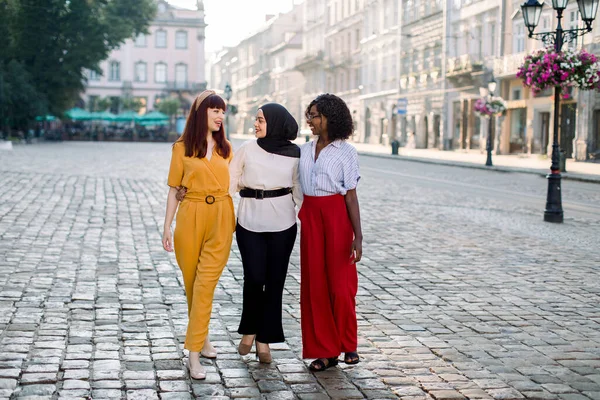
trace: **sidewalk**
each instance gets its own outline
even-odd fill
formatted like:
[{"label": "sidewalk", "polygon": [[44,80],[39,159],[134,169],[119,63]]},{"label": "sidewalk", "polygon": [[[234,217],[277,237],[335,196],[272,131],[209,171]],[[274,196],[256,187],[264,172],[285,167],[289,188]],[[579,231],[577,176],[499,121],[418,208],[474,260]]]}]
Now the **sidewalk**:
[{"label": "sidewalk", "polygon": [[[412,149],[400,148],[398,156],[391,155],[391,146],[350,142],[357,150],[360,155],[427,163],[451,166],[507,172],[530,173],[545,176],[550,172],[551,159],[536,155],[493,155],[492,159],[494,167],[485,167],[486,154],[475,151],[442,151],[434,149]],[[566,163],[566,172],[561,173],[563,179],[568,179],[600,184],[600,163],[580,162],[568,159]],[[253,136],[236,134],[230,137],[237,139],[248,140]],[[305,142],[305,137],[297,138],[296,143],[301,144]]]}]

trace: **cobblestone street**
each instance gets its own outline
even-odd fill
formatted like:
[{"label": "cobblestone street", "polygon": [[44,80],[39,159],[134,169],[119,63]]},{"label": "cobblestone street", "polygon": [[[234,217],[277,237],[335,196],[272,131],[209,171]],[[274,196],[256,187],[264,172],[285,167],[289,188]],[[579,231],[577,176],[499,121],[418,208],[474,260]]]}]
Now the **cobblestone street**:
[{"label": "cobblestone street", "polygon": [[363,260],[359,267],[358,316],[361,363],[312,374],[301,356],[299,293],[299,248],[295,248],[284,295],[284,327],[287,343],[272,347],[274,364],[261,366],[253,357],[237,355],[238,329],[242,296],[242,267],[235,240],[229,262],[217,287],[210,337],[219,353],[217,361],[203,360],[209,372],[206,381],[192,381],[182,360],[187,308],[181,276],[173,255],[163,251],[161,242],[171,144],[66,142],[16,146],[13,152],[0,152],[0,399],[187,399],[191,398],[356,399],[454,400],[471,399],[600,400],[600,184],[563,181],[564,225],[543,223],[547,181],[534,175],[492,172],[362,156],[359,194],[365,239]]}]

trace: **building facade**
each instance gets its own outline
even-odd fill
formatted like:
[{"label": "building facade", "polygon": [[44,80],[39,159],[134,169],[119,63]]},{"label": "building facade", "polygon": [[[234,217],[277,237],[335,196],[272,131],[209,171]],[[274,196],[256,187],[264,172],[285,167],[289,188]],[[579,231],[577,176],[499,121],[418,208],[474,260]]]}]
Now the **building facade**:
[{"label": "building facade", "polygon": [[447,105],[444,113],[448,121],[447,149],[483,150],[486,143],[489,119],[476,116],[474,112],[475,101],[487,94],[488,83],[493,77],[494,62],[501,55],[502,41],[503,0],[455,0],[448,7],[448,28],[446,34],[446,40],[448,47],[446,66],[446,83]]},{"label": "building facade", "polygon": [[400,2],[396,0],[365,0],[361,47],[361,56],[362,76],[358,86],[361,104],[360,111],[360,122],[355,139],[362,142],[387,144],[392,140],[396,139],[398,131],[398,116],[396,112],[396,106],[399,93],[400,33]]},{"label": "building facade", "polygon": [[[296,59],[302,52],[302,39],[303,5],[295,5],[290,12],[273,16],[268,16],[264,25],[256,32],[243,39],[235,48],[230,50],[236,52],[236,59],[227,66],[220,64],[218,68],[229,68],[231,79],[231,85],[233,92],[232,103],[238,107],[238,112],[235,118],[235,127],[237,133],[251,133],[258,108],[263,104],[274,101],[279,101],[292,112],[296,118],[300,117],[298,110],[304,87],[302,74],[294,69]],[[216,86],[219,90],[224,88]]]},{"label": "building facade", "polygon": [[[353,115],[355,130],[352,141],[387,144],[397,139],[401,146],[447,150],[484,151],[489,130],[489,119],[475,116],[474,103],[487,93],[488,82],[493,78],[498,82],[496,93],[507,101],[508,111],[493,120],[492,133],[495,153],[500,154],[550,154],[552,141],[553,91],[549,90],[534,97],[515,75],[526,55],[542,47],[542,42],[528,38],[520,8],[524,0],[305,0],[291,12],[271,18],[260,31],[248,37],[213,65],[233,81],[235,102],[241,105],[237,132],[250,130],[257,106],[267,101],[278,101],[286,105],[298,119],[302,129],[307,127],[302,113],[310,101],[323,92],[335,93],[345,100]],[[566,156],[582,160],[600,158],[600,96],[596,93],[571,90],[569,99],[561,101],[561,128],[560,145]],[[600,17],[592,31],[569,46],[584,47],[592,52],[600,54]],[[566,29],[582,27],[576,2],[572,1],[564,14],[563,25]],[[556,26],[556,12],[549,6],[545,6],[537,31],[552,31]]]},{"label": "building facade", "polygon": [[[596,160],[600,160],[600,93],[588,91],[578,93],[578,102],[576,122],[577,129],[576,129],[573,147],[573,157],[579,161]],[[600,58],[600,20],[597,18],[594,22],[593,30],[582,38],[583,47]]]},{"label": "building facade", "polygon": [[[303,4],[303,41],[301,54],[296,60],[295,69],[303,74],[304,88],[301,95],[301,103],[305,108],[318,94],[322,93],[326,85],[325,58],[326,7],[326,0],[305,0]],[[306,119],[302,117],[298,122],[305,133],[307,126]]]},{"label": "building facade", "polygon": [[205,35],[204,6],[202,0],[198,0],[196,10],[190,10],[173,7],[163,0],[158,0],[158,13],[149,28],[149,34],[127,40],[120,48],[113,51],[106,60],[100,64],[102,75],[89,71],[87,84],[83,99],[88,109],[94,109],[96,102],[101,98],[112,98],[111,112],[121,112],[123,99],[137,99],[142,105],[141,112],[152,110],[161,99],[167,96],[178,96],[184,105],[190,105],[195,94],[206,87],[205,72]]},{"label": "building facade", "polygon": [[[496,152],[503,154],[529,154],[550,155],[553,140],[554,90],[548,90],[534,97],[531,91],[522,85],[522,81],[516,77],[519,68],[527,54],[543,47],[543,42],[528,38],[528,33],[523,20],[519,1],[506,1],[506,8],[503,14],[504,20],[504,31],[506,39],[503,44],[503,55],[495,61],[494,72],[500,80],[501,95],[508,102],[508,110],[497,127],[499,133],[496,144]],[[593,126],[594,100],[596,95],[574,89],[570,91],[570,98],[561,100],[559,145],[567,158],[587,159],[589,153],[593,147],[593,134],[587,135]],[[577,3],[571,1],[564,13],[562,24],[565,29],[581,27]],[[554,31],[557,23],[556,13],[551,7],[545,7],[536,32]],[[593,42],[598,40],[597,28],[591,33],[565,46],[580,47],[585,39],[594,48]],[[576,154],[578,141],[580,154]],[[577,107],[581,102],[583,107]]]},{"label": "building facade", "polygon": [[361,140],[363,118],[360,95],[360,87],[362,83],[362,63],[361,44],[364,28],[363,24],[365,0],[327,0],[325,14],[325,51],[324,55],[325,87],[321,91],[336,94],[346,102],[354,118],[355,129],[354,140]]},{"label": "building facade", "polygon": [[400,40],[399,97],[405,100],[407,105],[405,114],[400,117],[399,141],[402,146],[417,148],[437,148],[445,146],[444,128],[445,80],[446,44],[445,40],[447,27],[447,2],[439,0],[432,1],[402,0],[400,28]]}]

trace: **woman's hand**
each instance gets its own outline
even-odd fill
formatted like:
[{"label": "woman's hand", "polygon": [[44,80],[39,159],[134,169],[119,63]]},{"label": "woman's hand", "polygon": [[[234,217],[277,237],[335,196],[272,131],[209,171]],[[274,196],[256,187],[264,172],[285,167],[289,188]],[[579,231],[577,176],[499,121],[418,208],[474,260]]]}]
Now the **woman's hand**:
[{"label": "woman's hand", "polygon": [[172,232],[170,227],[165,227],[164,230],[163,234],[162,239],[163,248],[168,252],[173,252],[173,245]]},{"label": "woman's hand", "polygon": [[177,190],[176,198],[180,203],[184,199],[187,192],[187,188],[183,186],[180,186],[176,188]]},{"label": "woman's hand", "polygon": [[362,239],[360,238],[355,238],[352,244],[351,257],[354,263],[359,263],[362,257]]}]

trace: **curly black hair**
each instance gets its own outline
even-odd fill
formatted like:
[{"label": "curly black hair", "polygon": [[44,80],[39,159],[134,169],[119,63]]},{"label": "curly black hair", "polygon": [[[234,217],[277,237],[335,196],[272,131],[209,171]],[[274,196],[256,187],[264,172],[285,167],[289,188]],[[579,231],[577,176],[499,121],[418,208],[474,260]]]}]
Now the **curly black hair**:
[{"label": "curly black hair", "polygon": [[343,100],[335,95],[327,93],[318,96],[307,106],[306,114],[309,114],[310,110],[313,105],[316,105],[317,111],[327,118],[327,130],[329,139],[333,141],[339,139],[346,140],[352,135],[354,130],[353,121],[349,108]]}]

